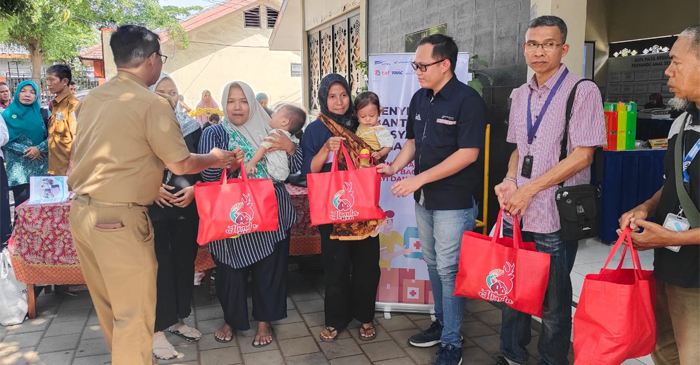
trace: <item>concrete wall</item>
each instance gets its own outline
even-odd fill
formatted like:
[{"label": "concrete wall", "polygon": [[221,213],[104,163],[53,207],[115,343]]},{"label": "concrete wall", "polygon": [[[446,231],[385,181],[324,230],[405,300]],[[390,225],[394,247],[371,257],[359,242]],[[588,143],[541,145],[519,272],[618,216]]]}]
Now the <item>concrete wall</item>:
[{"label": "concrete wall", "polygon": [[203,90],[208,88],[219,105],[221,104],[221,93],[227,83],[238,80],[248,83],[255,92],[266,92],[272,105],[282,102],[301,103],[302,95],[302,77],[290,77],[291,63],[301,63],[300,52],[278,51],[270,51],[268,47],[269,39],[272,29],[266,29],[264,5],[279,9],[280,1],[258,1],[254,6],[263,6],[261,13],[263,17],[262,29],[244,28],[243,11],[252,8],[250,6],[229,14],[188,32],[190,46],[184,50],[179,45],[170,40],[162,45],[163,53],[170,57],[163,68],[164,72],[169,73],[177,83],[180,93],[184,95],[186,103],[194,108],[199,101]]},{"label": "concrete wall", "polygon": [[700,24],[700,1],[696,0],[617,0],[605,2],[608,7],[608,37],[610,42],[615,42],[677,34],[690,25]]},{"label": "concrete wall", "polygon": [[[405,35],[433,26],[447,23],[447,34],[454,37],[461,51],[465,51],[477,55],[489,63],[489,68],[485,71],[496,79],[494,85],[485,87],[483,96],[489,108],[489,118],[492,132],[491,136],[489,218],[489,224],[493,223],[498,210],[498,205],[492,187],[501,181],[507,169],[507,161],[514,147],[505,142],[508,114],[508,99],[513,89],[518,87],[526,81],[527,68],[522,51],[525,30],[530,19],[530,0],[443,0],[383,1],[369,1],[368,10],[368,31],[369,53],[389,53],[404,52]],[[481,194],[477,192],[477,199],[481,200]]]},{"label": "concrete wall", "polygon": [[607,10],[605,0],[588,0],[587,9],[585,41],[595,41],[594,81],[601,87],[605,87],[607,83],[607,61],[609,53]]}]

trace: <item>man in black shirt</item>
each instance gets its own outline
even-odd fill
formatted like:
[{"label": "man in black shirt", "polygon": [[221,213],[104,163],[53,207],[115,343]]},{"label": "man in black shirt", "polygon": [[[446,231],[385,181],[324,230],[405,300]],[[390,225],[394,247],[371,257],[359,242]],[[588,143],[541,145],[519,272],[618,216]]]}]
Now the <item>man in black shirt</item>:
[{"label": "man in black shirt", "polygon": [[[675,97],[670,103],[676,109],[687,109],[686,113],[682,114],[671,127],[667,153],[664,160],[665,181],[663,187],[650,199],[620,217],[620,229],[630,226],[633,230],[632,241],[637,249],[655,249],[654,272],[657,279],[657,305],[656,309],[657,341],[656,348],[652,355],[655,364],[700,364],[700,263],[700,220],[695,214],[685,214],[691,209],[700,207],[700,160],[697,156],[700,149],[700,119],[697,108],[691,104],[700,105],[700,24],[685,29],[679,36],[670,52],[672,61],[665,73],[669,78],[668,84]],[[690,197],[690,202],[682,203],[676,188],[677,166],[682,166],[682,187]],[[682,143],[681,157],[683,161],[677,161],[673,154],[677,143]],[[655,223],[646,221],[647,216],[655,216]],[[683,140],[678,138],[683,127]]]}]

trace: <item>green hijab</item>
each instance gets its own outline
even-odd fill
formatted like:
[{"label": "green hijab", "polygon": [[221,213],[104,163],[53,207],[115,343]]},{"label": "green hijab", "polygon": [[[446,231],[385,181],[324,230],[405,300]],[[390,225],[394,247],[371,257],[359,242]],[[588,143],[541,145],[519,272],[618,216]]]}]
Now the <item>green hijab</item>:
[{"label": "green hijab", "polygon": [[[40,96],[38,87],[33,81],[23,81],[17,87],[13,98],[13,102],[1,114],[7,126],[9,134],[9,143],[15,140],[23,135],[30,139],[36,145],[40,144],[45,138],[45,125],[40,110]],[[30,85],[35,89],[36,99],[32,105],[25,105],[20,102],[19,97],[20,92],[25,85]]]}]

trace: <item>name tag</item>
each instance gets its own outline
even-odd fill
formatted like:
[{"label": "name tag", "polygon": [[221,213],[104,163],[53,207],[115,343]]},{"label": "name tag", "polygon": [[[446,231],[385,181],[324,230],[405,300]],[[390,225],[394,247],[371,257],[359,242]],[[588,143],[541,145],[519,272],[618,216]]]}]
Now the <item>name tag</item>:
[{"label": "name tag", "polygon": [[452,120],[442,119],[444,118],[440,118],[436,120],[437,123],[447,125],[456,125],[456,121]]},{"label": "name tag", "polygon": [[[672,231],[685,231],[690,229],[690,225],[687,219],[678,215],[669,213],[666,218],[663,225],[663,227]],[[679,246],[666,246],[665,248],[675,252],[679,252],[681,247]]]}]

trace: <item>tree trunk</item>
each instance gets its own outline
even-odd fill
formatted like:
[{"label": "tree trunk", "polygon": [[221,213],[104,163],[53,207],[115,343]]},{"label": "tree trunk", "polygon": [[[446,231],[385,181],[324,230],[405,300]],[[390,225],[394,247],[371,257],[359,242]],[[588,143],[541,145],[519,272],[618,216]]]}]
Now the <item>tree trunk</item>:
[{"label": "tree trunk", "polygon": [[44,52],[40,50],[39,41],[34,41],[26,45],[30,53],[30,57],[32,66],[32,79],[37,85],[41,85],[41,74],[43,62],[43,56]]}]

